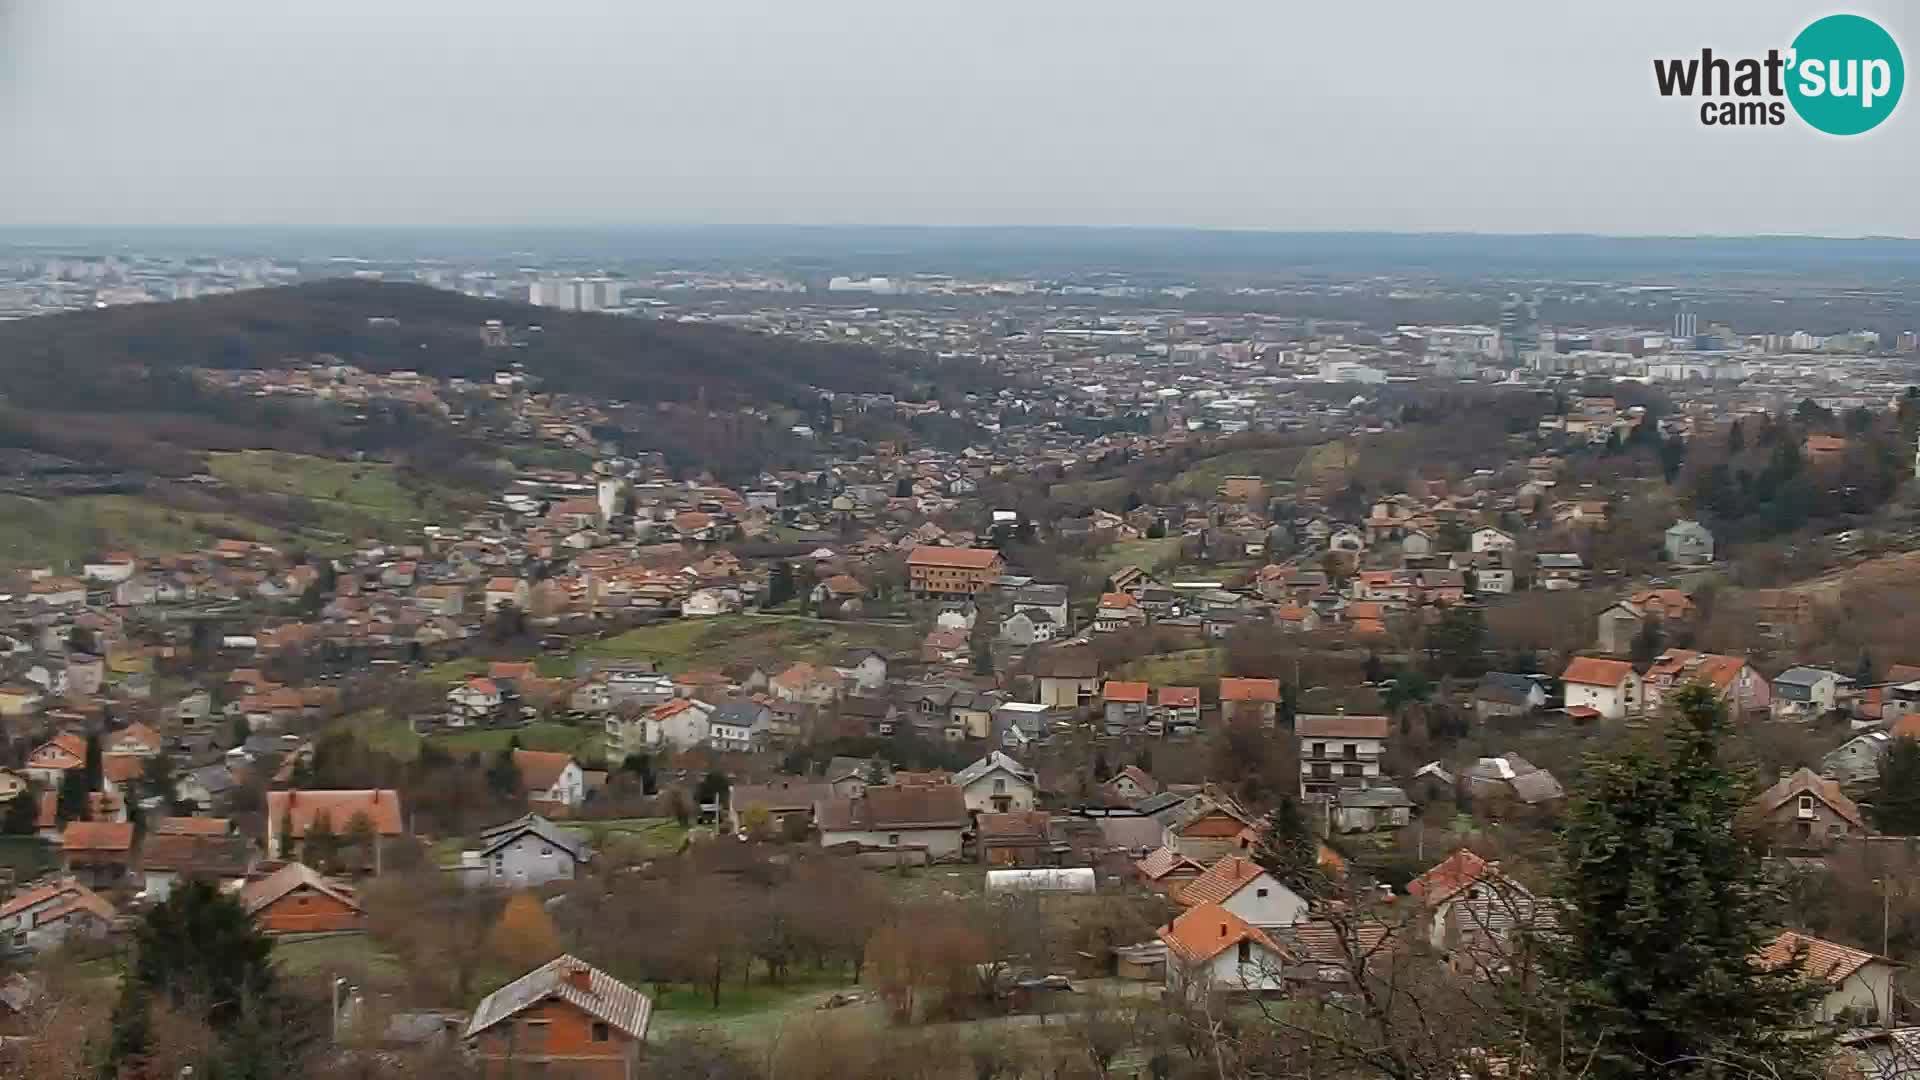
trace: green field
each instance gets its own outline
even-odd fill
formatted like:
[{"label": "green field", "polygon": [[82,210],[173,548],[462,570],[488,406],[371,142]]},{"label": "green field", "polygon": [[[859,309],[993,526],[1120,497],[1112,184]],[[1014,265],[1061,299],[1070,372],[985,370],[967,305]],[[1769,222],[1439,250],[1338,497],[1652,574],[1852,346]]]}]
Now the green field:
[{"label": "green field", "polygon": [[577,726],[541,721],[523,727],[454,732],[430,736],[433,744],[454,754],[493,753],[506,748],[517,736],[520,748],[528,750],[566,752],[585,755],[604,733],[595,726]]},{"label": "green field", "polygon": [[1202,648],[1148,656],[1127,664],[1113,677],[1129,680],[1148,682],[1157,688],[1163,686],[1196,686],[1216,680],[1224,668],[1224,650],[1216,648]]},{"label": "green field", "polygon": [[302,976],[338,974],[344,976],[371,975],[378,978],[397,979],[404,974],[398,959],[382,949],[364,934],[290,936],[275,940],[272,956],[274,964],[289,975]]},{"label": "green field", "polygon": [[1258,475],[1269,482],[1292,479],[1308,453],[1303,448],[1275,448],[1277,449],[1235,451],[1204,459],[1176,476],[1170,486],[1182,493],[1200,496],[1212,495],[1228,475]]},{"label": "green field", "polygon": [[428,486],[413,488],[403,483],[399,467],[386,463],[341,461],[275,451],[251,450],[208,455],[210,472],[233,487],[306,499],[320,511],[321,527],[348,533],[366,521],[382,525],[407,525],[447,520],[456,512],[444,495]]},{"label": "green field", "polygon": [[445,661],[429,668],[420,675],[421,680],[436,686],[449,688],[474,676],[483,674],[489,669],[489,661],[470,657]]},{"label": "green field", "polygon": [[1144,539],[1118,542],[1099,552],[1093,563],[1100,573],[1108,575],[1126,566],[1135,566],[1152,573],[1155,568],[1178,558],[1183,542],[1179,536],[1158,539]]},{"label": "green field", "polygon": [[683,619],[639,628],[584,646],[578,654],[597,660],[624,659],[650,659],[666,672],[718,668],[732,661],[777,656],[789,661],[827,661],[846,648],[866,646],[894,652],[912,645],[915,636],[911,628],[822,621],[798,616],[752,615],[741,614],[703,619]]},{"label": "green field", "polygon": [[45,500],[0,495],[0,565],[19,566],[49,564],[71,568],[88,555],[110,550],[126,550],[138,554],[165,554],[207,547],[219,538],[248,538],[270,543],[281,541],[279,534],[235,516],[177,510],[142,496],[132,495],[97,495]]}]

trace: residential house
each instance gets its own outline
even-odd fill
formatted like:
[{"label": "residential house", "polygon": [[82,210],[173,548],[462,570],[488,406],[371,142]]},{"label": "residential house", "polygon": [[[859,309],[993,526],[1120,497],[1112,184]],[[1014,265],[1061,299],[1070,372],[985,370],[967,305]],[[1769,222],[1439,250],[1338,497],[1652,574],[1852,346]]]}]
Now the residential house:
[{"label": "residential house", "polygon": [[463,853],[462,869],[470,886],[483,884],[516,888],[534,887],[558,880],[571,880],[590,860],[591,855],[585,843],[577,836],[538,814],[529,814],[515,820],[483,830],[479,836],[479,847],[475,851]]},{"label": "residential house", "polygon": [[1775,677],[1772,683],[1771,714],[1777,720],[1811,720],[1824,716],[1839,707],[1840,695],[1852,686],[1852,679],[1833,671],[1808,667],[1794,666]]},{"label": "residential house", "polygon": [[489,614],[497,610],[504,604],[522,611],[527,609],[529,597],[529,585],[525,580],[511,577],[495,577],[486,581],[484,589],[484,610]]},{"label": "residential house", "polygon": [[763,785],[738,784],[729,790],[730,829],[737,833],[745,831],[744,815],[756,808],[767,812],[772,833],[777,836],[786,834],[789,819],[797,819],[804,826],[811,826],[816,803],[864,789],[866,778],[864,770],[853,767],[848,774],[856,781],[843,790],[835,780],[815,782],[782,778]]},{"label": "residential house", "polygon": [[1003,752],[994,750],[953,776],[953,785],[962,791],[967,811],[1002,813],[1034,810],[1038,787],[1037,774]]},{"label": "residential house", "polygon": [[1267,929],[1290,926],[1306,915],[1309,902],[1276,879],[1246,855],[1227,855],[1218,859],[1202,873],[1185,884],[1175,899],[1184,907],[1196,907],[1215,904],[1257,928]]},{"label": "residential house", "polygon": [[1782,777],[1748,804],[1742,815],[1748,825],[1765,833],[1772,844],[1789,850],[1819,850],[1867,830],[1860,808],[1841,789],[1837,781],[1823,777],[1804,767]]},{"label": "residential house", "polygon": [[1498,967],[1515,930],[1550,929],[1555,923],[1551,909],[1498,866],[1466,848],[1459,849],[1408,883],[1408,893],[1421,905],[1424,935],[1432,947],[1457,958],[1456,967],[1472,973],[1485,972]]},{"label": "residential house", "polygon": [[604,677],[609,705],[614,708],[629,703],[649,707],[671,700],[675,695],[674,683],[670,677],[654,670],[653,664],[645,662],[625,662],[602,666],[595,671],[596,676]]},{"label": "residential house", "polygon": [[1069,596],[1067,586],[1059,584],[1031,584],[1007,590],[1004,595],[1010,611],[1014,614],[1044,614],[1046,623],[1056,628],[1056,632],[1066,632],[1069,627]]},{"label": "residential house", "polygon": [[474,1010],[463,1035],[477,1080],[502,1080],[533,1075],[593,1078],[597,1080],[638,1080],[653,1006],[645,995],[571,955],[562,955],[484,997]]},{"label": "residential house", "polygon": [[1569,590],[1581,587],[1589,575],[1583,559],[1578,553],[1541,553],[1535,556],[1535,582],[1537,587],[1549,590]]},{"label": "residential house", "polygon": [[1858,785],[1870,783],[1878,778],[1883,758],[1893,738],[1887,731],[1869,731],[1856,736],[1822,757],[1820,765],[1821,775],[1845,785]]},{"label": "residential house", "polygon": [[1150,775],[1134,765],[1127,765],[1114,773],[1108,780],[1101,784],[1101,793],[1108,801],[1123,804],[1130,804],[1158,793],[1159,785]]},{"label": "residential house", "polygon": [[102,752],[106,755],[125,755],[150,758],[158,755],[162,749],[162,738],[152,727],[136,721],[119,730],[108,733],[102,740]]},{"label": "residential house", "polygon": [[[682,751],[706,744],[711,736],[710,722],[717,706],[695,698],[676,698],[641,714],[637,723],[626,722],[624,717],[617,737],[622,760],[628,755],[649,747],[667,746]],[[610,730],[616,718],[610,718],[608,724]],[[609,740],[609,751],[613,750],[613,739]]]},{"label": "residential house", "polygon": [[1565,790],[1551,772],[1537,767],[1517,753],[1510,752],[1499,756],[1479,758],[1474,765],[1465,770],[1460,779],[1460,788],[1473,803],[1491,816],[1506,817],[1526,811],[1549,814],[1558,810],[1565,800]]},{"label": "residential house", "polygon": [[842,655],[833,665],[833,669],[842,679],[852,683],[858,691],[869,692],[885,685],[888,675],[888,663],[884,654],[875,649],[853,649]]},{"label": "residential house", "polygon": [[37,710],[45,699],[45,691],[35,684],[18,681],[0,683],[0,717],[17,717],[29,715]]},{"label": "residential house", "polygon": [[[141,895],[150,902],[164,902],[177,882],[190,879],[206,880],[225,890],[245,881],[253,867],[255,856],[253,845],[247,838],[229,833],[161,832],[156,830],[148,834],[141,843],[136,868],[142,883]],[[211,820],[190,818],[169,820]]]},{"label": "residential house", "polygon": [[61,732],[33,749],[27,759],[25,772],[34,782],[45,787],[57,787],[67,771],[84,767],[87,747],[85,738],[73,732]]},{"label": "residential house", "polygon": [[998,551],[990,548],[962,548],[922,546],[913,547],[907,560],[910,590],[918,597],[951,597],[974,596],[990,588],[1005,571],[1004,561]]},{"label": "residential house", "polygon": [[1342,788],[1333,794],[1329,810],[1332,828],[1343,833],[1376,831],[1383,829],[1403,827],[1411,822],[1414,803],[1402,788],[1390,784],[1354,788]]},{"label": "residential house", "polygon": [[1165,810],[1166,821],[1162,837],[1163,845],[1195,859],[1208,863],[1226,854],[1243,853],[1251,848],[1250,830],[1255,824],[1252,818],[1229,798],[1210,789],[1183,802],[1177,800]]},{"label": "residential house", "polygon": [[770,725],[771,711],[767,706],[753,700],[732,700],[717,705],[708,718],[707,745],[716,750],[732,753],[751,752],[765,737]]},{"label": "residential house", "polygon": [[869,786],[856,795],[823,800],[816,805],[815,818],[823,848],[850,842],[873,848],[925,849],[929,860],[951,858],[960,852],[963,833],[970,824],[968,804],[959,785],[926,786]]},{"label": "residential house", "polygon": [[1698,521],[1681,519],[1665,531],[1663,544],[1667,562],[1689,566],[1707,565],[1713,561],[1714,549],[1713,533]]},{"label": "residential house", "polygon": [[1473,702],[1476,715],[1483,721],[1495,717],[1526,715],[1533,710],[1543,708],[1548,700],[1546,691],[1540,680],[1528,675],[1497,672],[1490,672],[1482,676],[1473,694]]},{"label": "residential house", "polygon": [[1012,645],[1023,648],[1055,641],[1065,630],[1065,626],[1054,621],[1044,609],[1016,611],[1001,622],[999,636]]},{"label": "residential house", "polygon": [[120,885],[131,874],[134,858],[134,827],[129,821],[68,821],[60,837],[60,854],[63,871],[90,887],[106,888]]},{"label": "residential house", "polygon": [[998,867],[1029,867],[1053,865],[1056,860],[1051,831],[1050,815],[1043,810],[980,813],[978,817],[976,843],[982,864]]},{"label": "residential house", "polygon": [[0,903],[0,948],[12,953],[37,953],[52,949],[73,938],[101,939],[111,933],[117,914],[111,903],[78,880],[70,877],[29,887]]},{"label": "residential house", "polygon": [[1201,996],[1217,992],[1278,992],[1285,989],[1288,957],[1268,934],[1215,903],[1191,907],[1157,933],[1167,950],[1166,984],[1169,991],[1189,996]]},{"label": "residential house", "polygon": [[1667,649],[1655,660],[1643,678],[1648,707],[1658,708],[1673,690],[1686,685],[1706,685],[1716,691],[1733,717],[1770,711],[1772,687],[1745,658],[1683,649]]},{"label": "residential house", "polygon": [[1391,725],[1386,715],[1342,714],[1301,714],[1294,720],[1303,792],[1330,794],[1345,788],[1363,788],[1376,785],[1382,776],[1381,760],[1385,752]]},{"label": "residential house", "polygon": [[503,705],[504,697],[500,688],[493,680],[475,675],[451,688],[446,695],[449,708],[449,722],[460,725],[486,722],[495,716]]},{"label": "residential house", "polygon": [[1136,871],[1149,888],[1177,900],[1181,889],[1205,871],[1204,864],[1174,848],[1161,846],[1134,863]]},{"label": "residential house", "polygon": [[1470,550],[1474,553],[1511,551],[1516,547],[1517,541],[1513,535],[1503,530],[1490,526],[1483,526],[1474,530],[1469,537]]},{"label": "residential house", "polygon": [[1894,1010],[1894,980],[1898,969],[1906,966],[1895,960],[1788,929],[1771,940],[1759,953],[1758,963],[1769,971],[1795,965],[1806,980],[1826,988],[1809,1019],[1822,1023],[1843,1022],[1852,1028],[1890,1020]]},{"label": "residential house", "polygon": [[1647,621],[1647,616],[1639,607],[1630,601],[1622,600],[1614,603],[1602,611],[1596,618],[1596,649],[1603,653],[1620,656],[1629,654]]},{"label": "residential house", "polygon": [[515,749],[512,753],[512,761],[519,776],[522,789],[530,806],[548,812],[569,812],[578,808],[586,799],[585,773],[571,754],[563,752],[549,752]]},{"label": "residential house", "polygon": [[1276,721],[1281,695],[1280,685],[1277,679],[1222,677],[1218,683],[1218,693],[1223,719],[1229,721],[1255,721],[1270,726]]},{"label": "residential house", "polygon": [[238,900],[261,932],[270,935],[298,933],[334,933],[364,930],[366,913],[354,890],[342,883],[326,877],[300,862],[290,862],[265,877],[249,882],[239,890]]},{"label": "residential house", "polygon": [[768,690],[775,699],[815,705],[827,705],[835,701],[844,690],[845,679],[832,667],[817,667],[807,662],[797,662],[768,680]]},{"label": "residential house", "polygon": [[1569,715],[1579,719],[1619,719],[1639,713],[1642,707],[1643,691],[1641,676],[1625,661],[1576,656],[1569,663],[1562,676],[1565,705]]},{"label": "residential house", "polygon": [[1137,731],[1144,727],[1148,719],[1151,688],[1147,682],[1109,680],[1102,687],[1105,729],[1109,735]]},{"label": "residential house", "polygon": [[1167,686],[1157,690],[1154,719],[1162,725],[1162,732],[1178,735],[1188,734],[1198,729],[1202,704],[1199,687]]},{"label": "residential house", "polygon": [[1104,593],[1099,599],[1094,621],[1093,630],[1100,632],[1110,632],[1147,625],[1148,613],[1133,595],[1121,592]]},{"label": "residential house", "polygon": [[304,839],[313,824],[324,819],[335,833],[345,833],[356,816],[365,816],[378,839],[389,840],[406,834],[398,791],[390,789],[338,789],[334,790],[278,790],[266,792],[266,850],[269,857],[283,857]]},{"label": "residential house", "polygon": [[1091,648],[1083,646],[1066,646],[1037,651],[1028,658],[1028,671],[1038,679],[1039,703],[1045,706],[1072,709],[1091,704],[1099,687],[1099,660]]}]

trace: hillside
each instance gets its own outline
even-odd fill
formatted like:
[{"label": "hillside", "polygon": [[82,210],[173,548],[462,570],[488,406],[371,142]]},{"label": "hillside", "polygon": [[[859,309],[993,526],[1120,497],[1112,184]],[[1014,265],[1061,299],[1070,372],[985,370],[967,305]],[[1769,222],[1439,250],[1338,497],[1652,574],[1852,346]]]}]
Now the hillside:
[{"label": "hillside", "polygon": [[[122,307],[0,324],[0,391],[17,403],[53,408],[132,404],[136,390],[112,383],[142,368],[153,376],[190,367],[237,369],[280,366],[288,359],[326,353],[371,371],[415,370],[429,375],[487,380],[512,360],[541,377],[545,389],[641,402],[701,400],[720,406],[756,403],[807,404],[812,386],[841,391],[912,392],[906,361],[865,347],[816,344],[713,325],[659,322],[482,300],[417,285],[339,279],[174,303]],[[491,319],[540,331],[520,334],[514,349],[488,348],[479,329]]]}]

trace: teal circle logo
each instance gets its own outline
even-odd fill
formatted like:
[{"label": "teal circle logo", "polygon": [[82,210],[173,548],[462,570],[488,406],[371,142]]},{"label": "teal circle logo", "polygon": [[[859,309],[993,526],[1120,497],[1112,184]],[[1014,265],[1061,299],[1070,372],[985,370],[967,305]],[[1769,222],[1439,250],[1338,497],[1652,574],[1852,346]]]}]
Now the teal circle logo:
[{"label": "teal circle logo", "polygon": [[1787,92],[1794,111],[1810,126],[1831,135],[1856,135],[1873,129],[1891,115],[1900,98],[1904,83],[1904,67],[1899,47],[1890,34],[1874,21],[1858,15],[1836,14],[1812,22],[1794,39],[1792,65]]}]

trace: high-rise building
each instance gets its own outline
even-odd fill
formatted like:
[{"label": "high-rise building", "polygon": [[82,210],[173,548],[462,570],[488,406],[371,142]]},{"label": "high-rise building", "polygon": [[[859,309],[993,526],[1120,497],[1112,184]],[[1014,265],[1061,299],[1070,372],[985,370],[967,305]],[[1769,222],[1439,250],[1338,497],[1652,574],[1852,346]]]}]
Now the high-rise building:
[{"label": "high-rise building", "polygon": [[1698,334],[1697,314],[1684,307],[1675,314],[1673,334],[1677,344],[1683,347],[1690,347],[1692,341]]}]

